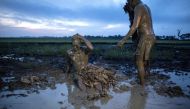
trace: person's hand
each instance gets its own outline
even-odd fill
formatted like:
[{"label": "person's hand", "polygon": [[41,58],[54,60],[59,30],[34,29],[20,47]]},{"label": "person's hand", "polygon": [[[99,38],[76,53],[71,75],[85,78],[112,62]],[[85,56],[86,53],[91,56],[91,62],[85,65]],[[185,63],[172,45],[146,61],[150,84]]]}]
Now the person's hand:
[{"label": "person's hand", "polygon": [[117,43],[117,47],[122,48],[124,44],[122,41],[120,41]]}]

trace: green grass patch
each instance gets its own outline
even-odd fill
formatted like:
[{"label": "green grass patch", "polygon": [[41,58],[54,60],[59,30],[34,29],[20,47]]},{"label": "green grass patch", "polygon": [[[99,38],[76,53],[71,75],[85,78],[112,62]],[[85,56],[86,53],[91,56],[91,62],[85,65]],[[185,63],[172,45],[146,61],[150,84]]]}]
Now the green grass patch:
[{"label": "green grass patch", "polygon": [[106,59],[116,60],[119,59],[129,59],[133,58],[134,52],[133,50],[125,48],[116,48],[114,49],[115,48],[107,50],[103,53],[103,57]]},{"label": "green grass patch", "polygon": [[[0,38],[0,43],[64,43],[62,44],[67,43],[71,43],[71,37],[61,37],[55,38],[43,37],[45,38],[41,37],[37,37],[39,38]],[[89,39],[92,43],[97,44],[115,44],[121,39],[111,38],[107,37],[99,38],[94,37],[93,39]],[[155,43],[160,44],[190,44],[190,40],[157,40],[157,42]],[[129,39],[128,43],[132,43],[131,39],[130,41]]]},{"label": "green grass patch", "polygon": [[[27,43],[26,39],[22,39],[23,40],[23,42],[19,42],[21,40],[20,38],[18,42],[5,42],[0,43],[0,54],[2,55],[13,54],[20,55],[39,56],[64,56],[66,55],[66,51],[71,48],[71,42],[67,43],[61,43],[65,41],[63,40],[57,40],[60,38],[56,38],[57,42],[53,42],[53,41],[50,43],[49,39],[45,41],[41,39],[37,41],[42,43],[36,43],[37,39],[31,39],[31,41],[31,43]],[[190,48],[190,44],[189,41],[161,41],[156,44],[153,49],[151,53],[151,59],[154,60],[167,60],[172,61],[170,60],[178,59],[189,60],[190,52],[189,53]],[[117,60],[118,59],[134,59],[133,56],[134,58],[135,47],[132,46],[132,43],[127,43],[125,48],[120,49],[115,47],[112,45],[116,45],[116,39],[115,42],[112,40],[94,40],[94,49],[92,53],[92,56],[100,57],[100,56],[104,58],[105,59]],[[35,43],[33,43],[32,41],[34,41]],[[47,42],[49,42],[48,43],[43,43]]]},{"label": "green grass patch", "polygon": [[66,52],[66,50],[70,49],[71,47],[71,45],[69,44],[64,44],[60,45],[54,44],[11,44],[13,45],[9,44],[0,44],[1,45],[0,50],[0,54],[3,55],[8,54],[25,55],[33,56],[38,55],[43,56],[41,55],[46,56],[65,56]]}]

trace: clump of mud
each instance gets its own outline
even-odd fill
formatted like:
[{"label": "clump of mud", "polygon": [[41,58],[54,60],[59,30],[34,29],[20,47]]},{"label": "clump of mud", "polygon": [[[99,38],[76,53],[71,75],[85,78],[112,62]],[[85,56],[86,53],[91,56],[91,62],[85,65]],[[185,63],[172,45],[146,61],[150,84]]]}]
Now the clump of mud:
[{"label": "clump of mud", "polygon": [[[27,94],[34,93],[38,93],[39,91],[37,90],[44,90],[48,88],[55,89],[56,87],[55,85],[58,83],[63,83],[65,80],[65,76],[63,73],[63,71],[60,66],[62,66],[64,59],[61,57],[56,57],[52,58],[48,57],[18,57],[18,58],[15,56],[9,57],[3,56],[5,57],[0,57],[0,91],[6,91],[23,90],[27,90]],[[14,96],[19,96],[17,95],[12,94],[12,95],[3,96],[5,97]]]},{"label": "clump of mud", "polygon": [[79,87],[83,90],[95,89],[96,92],[99,93],[97,96],[89,97],[87,98],[95,98],[105,96],[107,96],[107,93],[110,87],[113,86],[114,86],[115,82],[115,77],[113,72],[105,69],[103,67],[99,67],[92,64],[87,65],[84,69],[83,69],[81,73],[79,73],[79,77],[78,81]]},{"label": "clump of mud", "polygon": [[158,87],[155,87],[156,92],[161,95],[165,96],[176,97],[184,96],[185,95],[182,90],[180,86],[162,86]]}]

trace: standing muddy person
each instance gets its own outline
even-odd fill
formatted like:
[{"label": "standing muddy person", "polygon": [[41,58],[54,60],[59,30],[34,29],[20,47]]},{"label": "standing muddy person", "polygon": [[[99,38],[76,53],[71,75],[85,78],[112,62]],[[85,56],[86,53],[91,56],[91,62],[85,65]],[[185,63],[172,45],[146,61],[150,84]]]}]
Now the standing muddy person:
[{"label": "standing muddy person", "polygon": [[[93,46],[90,41],[89,41],[80,35],[78,34],[77,34],[72,37],[72,49],[68,50],[67,53],[67,58],[66,71],[67,73],[71,73],[74,81],[79,88],[80,89],[84,91],[86,91],[89,89],[95,89],[94,93],[95,92],[96,93],[95,97],[99,96],[103,96],[107,94],[107,91],[112,84],[113,86],[114,81],[115,81],[114,77],[113,72],[89,63],[88,64],[89,55],[92,51],[93,50]],[[83,41],[85,46],[81,46],[81,45]]]},{"label": "standing muddy person", "polygon": [[[151,13],[149,8],[147,5],[143,4],[141,0],[128,0],[128,3],[125,4],[124,10],[129,13],[130,20],[132,24],[129,31],[126,35],[122,40],[118,42],[117,46],[122,47],[127,40],[131,37],[137,40],[136,42],[137,44],[136,53],[135,51],[135,56],[138,73],[140,79],[140,83],[143,87],[145,84],[145,79],[144,81],[145,76],[148,76],[149,72],[149,57],[151,49],[155,42],[155,36],[153,28],[152,23]],[[132,37],[137,37],[135,38]],[[134,19],[133,17],[134,15]]]}]

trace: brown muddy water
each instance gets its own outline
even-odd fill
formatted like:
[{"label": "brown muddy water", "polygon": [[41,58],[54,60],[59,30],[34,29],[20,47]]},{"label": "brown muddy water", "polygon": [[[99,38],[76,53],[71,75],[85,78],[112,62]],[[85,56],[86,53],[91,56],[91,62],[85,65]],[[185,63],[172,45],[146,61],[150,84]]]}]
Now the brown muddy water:
[{"label": "brown muddy water", "polygon": [[172,69],[158,66],[155,65],[151,70],[151,74],[147,79],[145,89],[138,85],[137,72],[134,66],[127,62],[123,63],[111,61],[105,61],[99,60],[92,63],[94,64],[115,70],[117,74],[115,74],[117,82],[115,86],[109,89],[108,96],[99,98],[89,99],[88,100],[88,96],[92,93],[87,93],[77,88],[74,84],[70,78],[69,74],[65,74],[63,71],[63,67],[65,63],[63,57],[18,57],[14,55],[9,55],[5,56],[0,56],[0,109],[164,109],[190,109],[190,74],[189,69],[179,70]]}]

